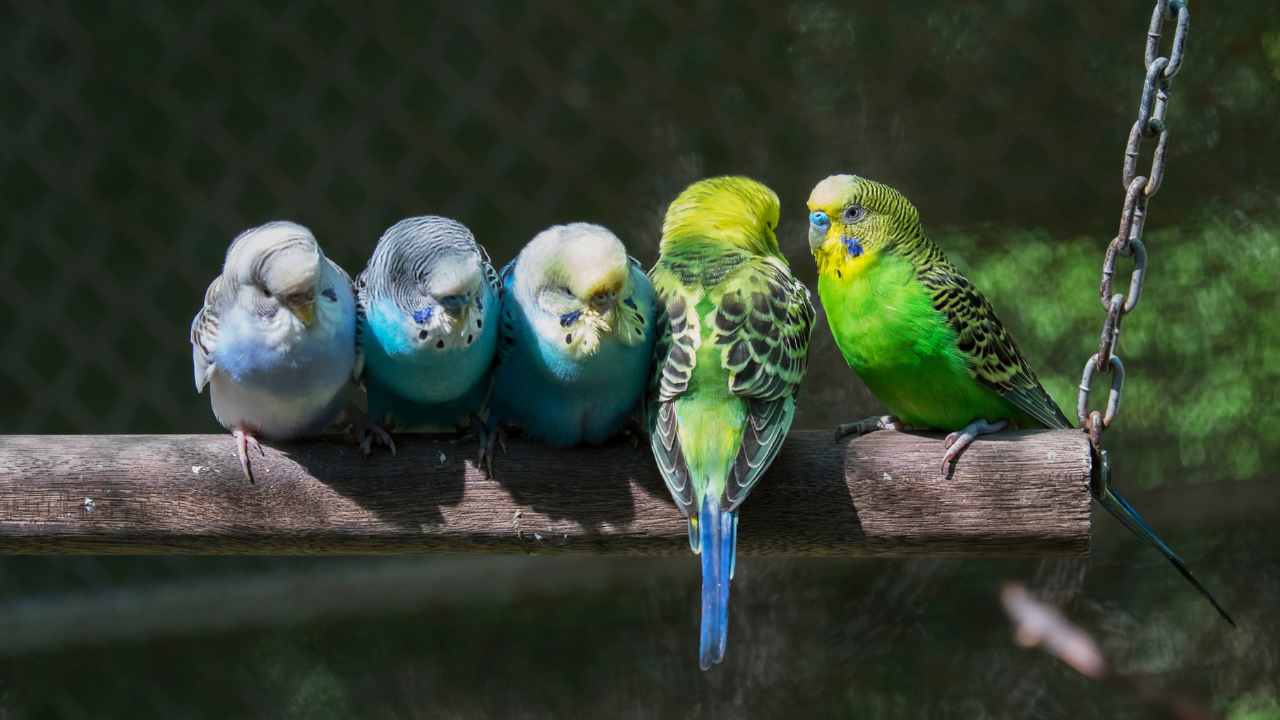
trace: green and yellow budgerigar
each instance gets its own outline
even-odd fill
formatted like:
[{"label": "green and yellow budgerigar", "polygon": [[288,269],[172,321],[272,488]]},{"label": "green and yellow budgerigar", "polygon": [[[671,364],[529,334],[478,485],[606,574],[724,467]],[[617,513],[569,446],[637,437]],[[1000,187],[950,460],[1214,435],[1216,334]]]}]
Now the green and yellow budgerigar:
[{"label": "green and yellow budgerigar", "polygon": [[792,276],[774,233],[779,219],[779,199],[767,186],[745,177],[716,177],[693,183],[672,202],[665,217],[658,261],[649,275],[665,307],[667,322],[659,342],[649,409],[652,451],[677,507],[688,517],[690,546],[701,555],[702,589],[700,664],[704,671],[723,659],[727,637],[729,585],[734,573],[738,508],[780,450],[794,418],[797,391],[804,373],[815,313],[807,288]]},{"label": "green and yellow budgerigar", "polygon": [[[948,431],[942,465],[943,474],[977,436],[1013,426],[1025,428],[1068,428],[1072,425],[1042,386],[983,295],[951,264],[939,247],[925,236],[917,210],[902,194],[887,185],[851,175],[836,175],[821,181],[809,197],[809,243],[819,271],[819,294],[834,337],[846,361],[892,414],[839,426],[837,436],[883,429],[915,428]],[[1100,503],[1134,533],[1154,546],[1207,598],[1228,622],[1235,623],[1180,559],[1119,493],[1104,485],[1095,494]]]}]

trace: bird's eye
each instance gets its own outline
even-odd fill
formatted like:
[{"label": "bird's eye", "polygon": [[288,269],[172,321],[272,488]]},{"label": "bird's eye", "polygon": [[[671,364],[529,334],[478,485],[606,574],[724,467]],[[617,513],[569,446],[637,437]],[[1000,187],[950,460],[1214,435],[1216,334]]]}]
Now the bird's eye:
[{"label": "bird's eye", "polygon": [[815,211],[810,214],[810,222],[813,227],[824,231],[830,224],[829,216],[824,211]]},{"label": "bird's eye", "polygon": [[863,219],[866,214],[866,209],[862,205],[855,204],[845,208],[843,215],[844,222],[849,223],[855,223]]}]

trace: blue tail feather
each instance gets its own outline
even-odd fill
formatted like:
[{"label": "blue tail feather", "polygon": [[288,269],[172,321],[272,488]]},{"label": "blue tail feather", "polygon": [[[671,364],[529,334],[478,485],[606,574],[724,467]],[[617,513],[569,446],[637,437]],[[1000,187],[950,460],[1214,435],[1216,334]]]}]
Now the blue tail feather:
[{"label": "blue tail feather", "polygon": [[731,513],[733,519],[730,538],[728,545],[730,555],[729,578],[731,581],[734,577],[736,569],[736,538],[738,519],[738,513],[735,511]]},{"label": "blue tail feather", "polygon": [[723,660],[727,642],[729,592],[736,551],[736,513],[721,509],[718,498],[709,494],[704,497],[699,517],[702,575],[702,611],[700,635],[700,666],[704,671]]},{"label": "blue tail feather", "polygon": [[1130,503],[1121,495],[1109,486],[1097,496],[1100,503],[1105,508],[1133,533],[1153,545],[1177,570],[1191,584],[1206,598],[1226,621],[1234,627],[1236,623],[1214,597],[1191,572],[1179,555],[1163,541]]}]

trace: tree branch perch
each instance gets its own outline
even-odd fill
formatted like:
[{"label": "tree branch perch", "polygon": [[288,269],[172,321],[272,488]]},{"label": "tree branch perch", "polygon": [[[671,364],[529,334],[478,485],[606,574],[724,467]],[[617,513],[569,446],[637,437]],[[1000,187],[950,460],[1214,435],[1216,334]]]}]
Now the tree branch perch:
[{"label": "tree branch perch", "polygon": [[[265,447],[266,457],[253,456],[257,484],[244,481],[230,436],[224,435],[0,436],[0,552],[28,554],[228,554],[409,553],[430,551],[573,552],[654,555],[687,554],[686,527],[654,467],[647,447],[621,442],[598,448],[558,450],[518,441],[495,461],[495,480],[475,467],[476,444],[423,437],[403,438],[396,457],[381,453],[366,459],[349,443],[321,440]],[[1066,430],[1005,433],[980,439],[964,455],[948,479],[937,475],[942,446],[937,437],[885,431],[837,444],[827,432],[796,431],[742,510],[740,542],[742,554],[867,556],[871,555],[1004,556],[1082,555],[1089,549],[1091,455],[1084,434]]]}]

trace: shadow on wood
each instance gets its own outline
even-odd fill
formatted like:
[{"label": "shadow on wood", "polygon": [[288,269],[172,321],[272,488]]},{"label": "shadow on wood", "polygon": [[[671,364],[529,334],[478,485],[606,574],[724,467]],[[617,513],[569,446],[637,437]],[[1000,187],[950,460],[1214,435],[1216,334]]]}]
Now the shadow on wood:
[{"label": "shadow on wood", "polygon": [[[597,448],[557,450],[517,441],[495,463],[495,480],[476,467],[476,444],[413,436],[401,438],[397,457],[381,452],[364,459],[352,445],[328,439],[266,447],[266,457],[254,457],[256,485],[242,477],[230,436],[217,435],[128,436],[0,436],[0,553],[236,554],[391,553],[436,551],[573,552],[660,555],[688,553],[684,520],[675,509],[645,447],[624,441]],[[837,444],[827,432],[796,431],[742,510],[740,544],[743,555],[1081,555],[1088,550],[1090,456],[1084,434],[1066,430],[1006,433],[981,439],[970,448],[947,479],[937,473],[942,447],[938,437],[884,431]]]}]

